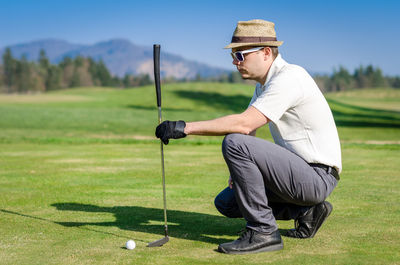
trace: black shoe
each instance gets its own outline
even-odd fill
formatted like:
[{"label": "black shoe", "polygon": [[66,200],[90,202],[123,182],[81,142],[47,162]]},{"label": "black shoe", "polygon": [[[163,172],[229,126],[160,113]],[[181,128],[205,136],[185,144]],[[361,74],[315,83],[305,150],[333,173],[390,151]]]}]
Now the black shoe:
[{"label": "black shoe", "polygon": [[290,237],[299,238],[312,238],[316,233],[326,219],[330,214],[333,208],[333,206],[329,202],[325,201],[318,204],[309,209],[305,214],[295,220],[295,229],[292,229],[287,232],[286,236]]},{"label": "black shoe", "polygon": [[246,230],[237,240],[219,245],[218,247],[218,251],[223,253],[230,254],[242,254],[253,253],[274,251],[279,250],[283,248],[283,243],[278,229],[270,234],[266,234],[262,233],[246,228]]}]

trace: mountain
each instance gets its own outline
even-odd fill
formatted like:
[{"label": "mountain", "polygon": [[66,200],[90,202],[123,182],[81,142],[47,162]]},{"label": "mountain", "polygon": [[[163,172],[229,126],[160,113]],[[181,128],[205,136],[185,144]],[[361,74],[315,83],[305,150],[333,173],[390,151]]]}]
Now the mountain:
[{"label": "mountain", "polygon": [[[52,59],[65,53],[69,51],[81,48],[83,45],[72,44],[62,40],[52,39],[43,39],[45,40],[35,41],[27,43],[8,46],[11,49],[13,56],[20,59],[24,55],[26,56],[27,60],[32,61],[36,61],[39,57],[39,53],[41,49],[45,50],[47,56],[50,60],[54,62]],[[6,49],[5,48],[0,49],[1,57]]]},{"label": "mountain", "polygon": [[[22,44],[8,46],[11,50],[14,57],[19,58],[25,55],[28,60],[33,61],[37,61],[41,49],[45,50],[47,56],[52,63],[59,63],[65,57],[69,57],[73,58],[79,55],[86,57],[90,57],[96,60],[102,59],[112,74],[121,77],[127,73],[136,75],[139,74],[148,74],[151,78],[153,75],[153,48],[136,45],[129,41],[124,39],[114,39],[97,43],[90,45],[72,44],[64,40],[52,39],[45,39]],[[228,70],[193,61],[187,60],[180,56],[168,53],[163,51],[161,54],[161,73],[162,77],[172,77],[180,79],[185,78],[191,79],[196,77],[198,74],[202,77],[211,77],[230,72]],[[5,52],[5,47],[0,50],[0,57]]]}]

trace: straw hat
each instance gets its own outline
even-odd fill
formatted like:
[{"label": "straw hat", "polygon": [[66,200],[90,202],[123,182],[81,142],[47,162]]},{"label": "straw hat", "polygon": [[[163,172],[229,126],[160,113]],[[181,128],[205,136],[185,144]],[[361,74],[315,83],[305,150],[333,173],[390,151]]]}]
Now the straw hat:
[{"label": "straw hat", "polygon": [[283,41],[277,41],[276,37],[276,33],[274,28],[275,24],[271,22],[259,19],[253,19],[255,20],[243,21],[239,21],[235,30],[232,37],[231,43],[224,48],[226,49],[230,49],[245,46],[273,46],[277,47],[283,44]]}]

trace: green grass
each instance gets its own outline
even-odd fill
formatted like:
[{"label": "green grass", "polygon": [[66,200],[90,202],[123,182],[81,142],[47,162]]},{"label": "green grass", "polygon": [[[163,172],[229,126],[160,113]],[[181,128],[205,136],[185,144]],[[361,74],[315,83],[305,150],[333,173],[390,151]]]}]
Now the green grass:
[{"label": "green grass", "polygon": [[[400,109],[400,91],[386,89],[344,92],[326,95],[334,113],[342,143],[343,171],[339,185],[329,198],[335,209],[314,239],[298,240],[284,237],[285,249],[279,252],[240,256],[223,255],[215,251],[218,244],[237,238],[236,232],[243,228],[245,222],[239,219],[231,220],[220,215],[213,206],[214,196],[226,186],[228,171],[221,155],[220,145],[222,137],[188,137],[171,143],[164,148],[166,168],[169,230],[171,241],[161,248],[147,248],[146,244],[163,236],[163,217],[159,143],[153,135],[157,120],[154,88],[150,86],[136,89],[124,90],[89,88],[60,91],[38,95],[0,95],[0,264],[266,264],[400,264]],[[251,86],[207,83],[187,83],[163,85],[163,118],[191,120],[209,119],[244,110],[252,94]],[[122,248],[128,239],[134,239],[138,246],[133,252]],[[278,221],[281,230],[291,228],[294,223],[287,221]],[[262,129],[261,137],[271,139],[267,129]]]}]

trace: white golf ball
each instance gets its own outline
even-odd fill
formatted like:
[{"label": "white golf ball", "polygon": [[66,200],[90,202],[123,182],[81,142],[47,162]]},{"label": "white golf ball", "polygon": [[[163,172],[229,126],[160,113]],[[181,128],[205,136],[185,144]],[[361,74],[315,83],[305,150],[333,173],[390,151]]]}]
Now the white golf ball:
[{"label": "white golf ball", "polygon": [[136,245],[135,241],[131,240],[128,240],[126,243],[126,247],[128,250],[132,250],[135,249]]}]

